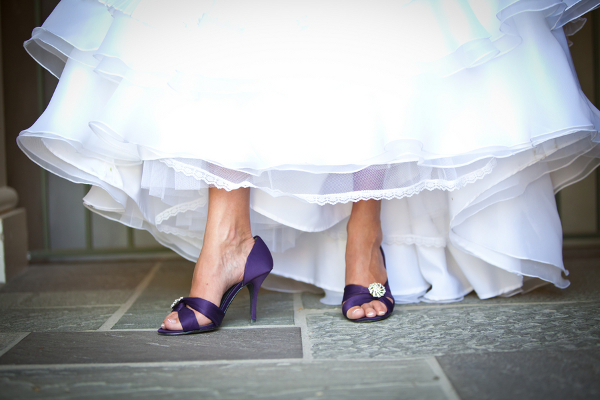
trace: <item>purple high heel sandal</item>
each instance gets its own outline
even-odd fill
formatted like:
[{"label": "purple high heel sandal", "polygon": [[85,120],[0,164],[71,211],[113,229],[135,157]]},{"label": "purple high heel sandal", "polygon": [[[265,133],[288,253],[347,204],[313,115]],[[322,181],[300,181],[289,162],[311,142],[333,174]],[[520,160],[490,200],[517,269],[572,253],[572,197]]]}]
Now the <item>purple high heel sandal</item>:
[{"label": "purple high heel sandal", "polygon": [[[247,259],[244,272],[244,279],[226,291],[223,296],[219,307],[212,303],[201,298],[189,297],[177,299],[172,305],[172,310],[178,312],[179,317],[183,330],[178,330],[158,329],[158,333],[164,335],[180,335],[205,332],[217,329],[221,324],[227,310],[229,306],[237,294],[242,288],[247,287],[250,293],[251,307],[251,322],[256,322],[256,310],[258,294],[260,288],[263,282],[273,268],[273,260],[270,252],[266,245],[260,237],[254,236],[255,243]],[[193,311],[186,307],[187,306],[209,318],[213,322],[207,325],[200,326]]]},{"label": "purple high heel sandal", "polygon": [[[351,284],[345,286],[344,290],[342,310],[344,317],[353,322],[373,322],[382,320],[388,318],[393,312],[395,301],[393,301],[393,297],[387,279],[385,284],[375,283],[371,284],[368,288],[363,286]],[[368,303],[374,300],[380,301],[386,305],[387,310],[384,315],[372,317],[365,317],[357,319],[351,319],[347,317],[347,313],[352,307],[359,306],[365,303]],[[383,257],[384,267],[386,269],[385,255],[382,248],[380,247],[381,253]]]}]

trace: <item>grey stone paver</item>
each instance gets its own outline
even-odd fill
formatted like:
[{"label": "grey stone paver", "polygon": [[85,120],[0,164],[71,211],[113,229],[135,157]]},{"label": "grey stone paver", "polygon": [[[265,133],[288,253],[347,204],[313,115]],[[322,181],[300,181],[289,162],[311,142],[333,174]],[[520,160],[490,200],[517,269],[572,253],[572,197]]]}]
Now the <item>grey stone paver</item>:
[{"label": "grey stone paver", "polygon": [[304,309],[333,309],[340,308],[341,310],[341,305],[327,305],[320,302],[320,298],[322,298],[324,294],[306,293],[302,293],[302,301]]},{"label": "grey stone paver", "polygon": [[148,311],[153,310],[167,310],[174,299],[188,295],[194,268],[194,264],[189,262],[163,262],[145,290],[133,305],[132,310],[138,307]]},{"label": "grey stone paver", "polygon": [[560,400],[567,399],[587,399],[600,398],[600,349],[585,350],[553,350],[472,354],[458,354],[439,357],[438,360],[462,400],[531,399]]},{"label": "grey stone paver", "polygon": [[125,302],[132,295],[133,290],[80,290],[76,291],[46,292],[30,293],[22,292],[4,293],[0,293],[0,309],[5,308],[25,308],[29,309],[34,308],[61,307],[92,306],[115,305],[119,305]]},{"label": "grey stone paver", "polygon": [[14,341],[23,336],[24,332],[0,332],[0,354],[2,354]]},{"label": "grey stone paver", "polygon": [[317,361],[310,363],[295,362],[243,363],[226,363],[207,365],[149,367],[75,368],[44,370],[39,369],[10,371],[0,370],[1,398],[21,399],[38,398],[42,399],[55,398],[69,399],[74,398],[98,399],[111,398],[147,398],[258,399],[358,399],[447,399],[440,385],[441,380],[423,360],[397,360],[382,364],[366,361],[345,362],[331,361]]},{"label": "grey stone paver", "polygon": [[[168,299],[160,293],[156,294],[148,293],[135,303],[112,329],[143,329],[158,328],[165,317],[170,311],[170,305],[174,299]],[[294,321],[293,306],[293,295],[289,294],[260,290],[257,308],[257,325],[293,325]],[[242,289],[231,304],[223,321],[223,327],[242,326],[250,326],[250,297],[247,289]]]},{"label": "grey stone paver", "polygon": [[[280,293],[261,289],[259,293],[257,308],[257,319],[256,323],[262,325],[294,325],[293,295],[288,293]],[[250,325],[250,295],[247,289],[243,289],[236,297],[229,308],[226,316],[223,322],[223,327],[246,326]]]},{"label": "grey stone paver", "polygon": [[[112,329],[145,329],[158,328],[165,317],[170,311],[170,306],[175,299],[188,295],[194,267],[192,262],[164,262],[149,284],[147,288],[122,318],[118,322]],[[257,323],[261,325],[293,325],[293,295],[284,293],[261,290],[258,301]],[[238,294],[230,306],[223,322],[223,326],[245,326],[250,325],[250,297],[247,289],[243,289]]]},{"label": "grey stone paver", "polygon": [[[539,398],[597,398],[600,349],[600,258],[566,259],[572,285],[563,291],[548,284],[525,295],[481,300],[471,293],[463,302],[447,304],[423,303],[398,306],[392,318],[376,324],[353,324],[342,317],[339,306],[322,305],[318,294],[302,293],[302,309],[294,310],[294,295],[261,290],[257,326],[249,327],[249,296],[246,289],[239,293],[225,317],[223,329],[208,334],[173,337],[158,336],[154,331],[138,331],[134,329],[157,328],[175,298],[188,295],[194,264],[183,260],[163,260],[153,279],[110,332],[80,332],[97,329],[127,301],[157,261],[47,265],[33,266],[5,286],[0,285],[0,352],[28,332],[32,332],[0,357],[0,398],[109,398],[316,398],[447,398],[446,373],[462,399]],[[427,362],[436,355],[442,368]],[[273,361],[284,358],[290,362]],[[302,340],[309,345],[304,350]]]},{"label": "grey stone paver", "polygon": [[105,307],[67,308],[29,309],[9,309],[0,311],[0,332],[28,332],[57,331],[61,332],[94,330],[99,328],[118,308],[118,306],[107,306]]},{"label": "grey stone paver", "polygon": [[290,328],[221,330],[197,335],[167,336],[159,335],[155,332],[99,332],[31,333],[0,358],[0,365],[55,364],[152,362],[220,360],[271,359],[290,359],[302,357],[302,346],[299,327]]},{"label": "grey stone paver", "polygon": [[4,293],[0,292],[0,310],[7,309],[19,306],[27,300],[34,296],[34,293],[25,293],[21,292],[9,293]]},{"label": "grey stone paver", "polygon": [[471,307],[423,308],[404,311],[400,308],[393,316],[377,324],[357,324],[348,322],[337,312],[329,312],[307,316],[308,330],[314,357],[342,359],[359,358],[398,358],[410,356],[417,356],[543,349],[572,349],[595,348],[600,346],[600,303],[580,303],[578,304],[513,305],[486,307]]},{"label": "grey stone paver", "polygon": [[6,284],[2,289],[2,293],[23,292],[48,292],[96,290],[121,290],[134,289],[149,271],[153,263],[146,262],[142,263],[100,263],[57,265],[50,265],[30,266],[21,274]]}]

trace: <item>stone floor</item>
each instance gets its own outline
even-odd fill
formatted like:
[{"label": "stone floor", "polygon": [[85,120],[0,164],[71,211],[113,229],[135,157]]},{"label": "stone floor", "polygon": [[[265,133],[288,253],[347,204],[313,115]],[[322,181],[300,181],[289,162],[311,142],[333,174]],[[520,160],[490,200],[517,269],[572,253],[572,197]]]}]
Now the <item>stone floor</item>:
[{"label": "stone floor", "polygon": [[524,295],[482,301],[470,294],[462,303],[399,305],[391,318],[377,324],[353,324],[342,318],[339,307],[323,306],[314,293],[292,294],[261,291],[257,324],[249,325],[249,298],[246,290],[240,293],[230,308],[221,329],[207,334],[176,337],[159,336],[155,332],[173,299],[186,294],[193,268],[192,263],[171,259],[146,261],[73,263],[32,266],[0,289],[0,399],[190,398],[217,399],[252,398],[295,399],[580,399],[600,398],[600,255],[584,257],[575,252],[566,261],[572,284],[566,291],[547,286]]}]

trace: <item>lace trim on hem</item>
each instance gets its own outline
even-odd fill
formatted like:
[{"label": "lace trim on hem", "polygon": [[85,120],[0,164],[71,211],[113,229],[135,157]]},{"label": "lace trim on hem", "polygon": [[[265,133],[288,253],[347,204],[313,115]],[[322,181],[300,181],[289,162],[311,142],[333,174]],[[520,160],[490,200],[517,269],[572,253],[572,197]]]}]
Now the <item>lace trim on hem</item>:
[{"label": "lace trim on hem", "polygon": [[199,194],[200,198],[194,200],[189,202],[179,204],[175,206],[171,207],[160,213],[155,217],[155,225],[159,225],[164,221],[170,218],[175,216],[180,213],[196,209],[200,207],[204,207],[207,203],[206,197],[201,191]]},{"label": "lace trim on hem", "polygon": [[209,185],[213,185],[220,189],[224,189],[229,191],[245,187],[256,187],[248,182],[246,182],[239,184],[234,184],[222,178],[220,178],[203,170],[193,167],[179,161],[172,159],[159,159],[159,161],[175,171],[183,174],[188,177],[192,177],[198,180],[203,181]]},{"label": "lace trim on hem", "polygon": [[253,187],[264,191],[275,197],[286,195],[319,205],[345,203],[371,199],[378,200],[389,200],[410,197],[425,190],[431,191],[436,190],[454,191],[478,180],[491,173],[497,162],[495,158],[491,158],[489,162],[483,167],[454,180],[448,181],[439,179],[423,181],[406,188],[401,188],[351,192],[339,194],[310,195],[304,194],[288,194],[269,188],[256,186],[247,181],[239,184],[235,184],[207,172],[173,159],[160,159],[159,161],[176,171],[190,177],[203,181],[209,185],[213,185],[218,188],[230,191],[244,187]]},{"label": "lace trim on hem", "polygon": [[199,241],[203,242],[204,232],[194,232],[189,230],[176,228],[167,225],[165,226],[156,226],[159,232],[168,234],[172,234],[182,239],[185,237],[201,240]]}]

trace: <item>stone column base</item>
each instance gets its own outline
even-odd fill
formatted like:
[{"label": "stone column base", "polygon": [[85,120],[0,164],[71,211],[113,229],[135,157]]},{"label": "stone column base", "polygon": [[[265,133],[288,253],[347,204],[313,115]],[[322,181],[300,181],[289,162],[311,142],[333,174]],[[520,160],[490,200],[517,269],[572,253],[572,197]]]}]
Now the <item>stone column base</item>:
[{"label": "stone column base", "polygon": [[0,214],[0,283],[4,283],[13,277],[25,268],[28,264],[27,252],[28,250],[28,240],[27,229],[26,212],[24,208],[18,208],[7,212]]}]

